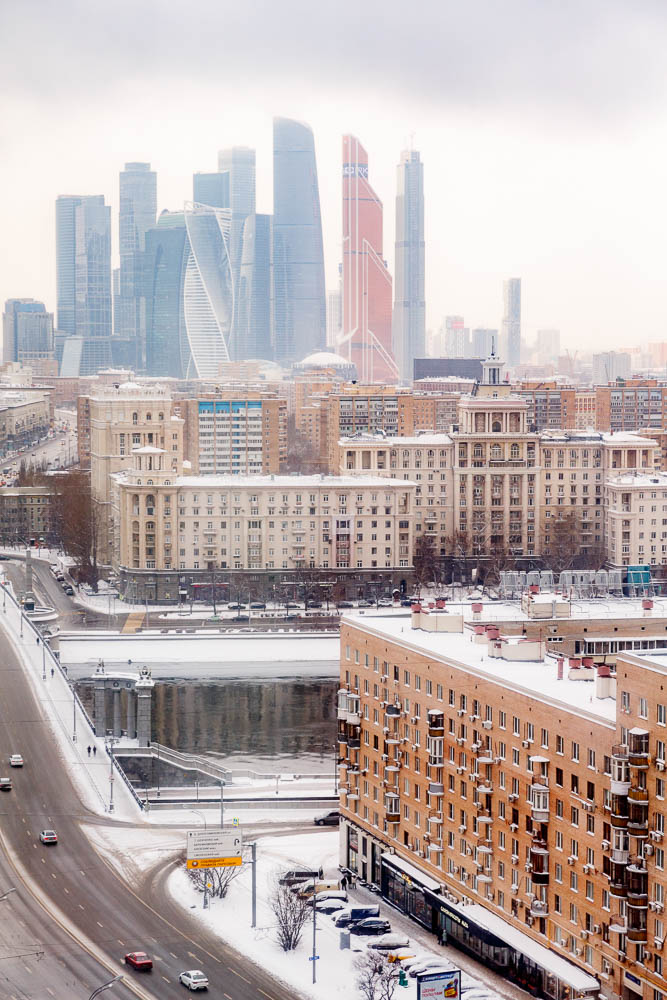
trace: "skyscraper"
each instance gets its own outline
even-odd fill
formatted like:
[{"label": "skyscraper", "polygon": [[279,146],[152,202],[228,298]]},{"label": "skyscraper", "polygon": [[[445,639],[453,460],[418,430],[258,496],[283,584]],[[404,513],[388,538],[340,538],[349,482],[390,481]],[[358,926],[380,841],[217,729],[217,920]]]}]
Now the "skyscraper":
[{"label": "skyscraper", "polygon": [[502,324],[503,342],[506,363],[510,366],[519,364],[521,356],[521,278],[510,278],[503,283],[504,302],[504,311]]},{"label": "skyscraper", "polygon": [[195,203],[208,205],[213,207],[224,208],[230,208],[230,176],[228,171],[224,172],[210,173],[197,172],[193,176],[193,199]]},{"label": "skyscraper", "polygon": [[54,347],[53,314],[46,311],[44,304],[29,298],[6,300],[3,318],[3,361],[30,364],[31,361],[52,358]]},{"label": "skyscraper", "polygon": [[57,290],[57,325],[59,330],[72,336],[76,331],[76,270],[75,231],[75,210],[82,200],[80,196],[59,196],[56,201],[56,268]]},{"label": "skyscraper", "polygon": [[[228,245],[233,285],[235,290],[239,284],[241,263],[243,252],[243,231],[246,219],[255,213],[256,195],[256,155],[254,149],[240,146],[218,151],[218,171],[223,178],[226,174],[228,187],[228,203],[226,207],[230,210],[230,227]],[[234,334],[235,324],[233,324],[228,344],[230,359],[237,358],[237,347]],[[238,308],[238,298],[236,298],[236,308]]]},{"label": "skyscraper", "polygon": [[145,370],[145,339],[146,333],[145,310],[145,300],[143,296],[143,256],[145,248],[145,235],[148,228],[155,225],[157,206],[157,176],[148,163],[127,163],[119,178],[120,207],[119,212],[119,243],[120,263],[118,296],[116,300],[117,315],[116,330],[120,336],[129,340],[134,346],[135,363],[138,370]]},{"label": "skyscraper", "polygon": [[492,354],[499,355],[498,334],[497,329],[483,328],[476,328],[472,330],[472,357],[477,358],[486,358]]},{"label": "skyscraper", "polygon": [[146,373],[150,376],[168,376],[180,378],[182,374],[181,365],[180,332],[183,321],[183,282],[189,250],[184,213],[163,211],[159,217],[157,224],[146,231],[144,290],[146,305]]},{"label": "skyscraper", "polygon": [[401,379],[411,381],[413,377],[413,358],[425,356],[425,259],[423,167],[418,151],[402,151],[397,172],[394,306],[392,325],[393,351]]},{"label": "skyscraper", "polygon": [[343,310],[342,328],[338,346],[340,353],[355,365],[361,382],[395,382],[398,377],[398,369],[392,353],[392,280],[383,257],[383,214],[382,203],[368,182],[368,155],[354,135],[343,136]]},{"label": "skyscraper", "polygon": [[187,204],[184,214],[189,246],[183,279],[183,310],[180,334],[182,369],[185,378],[217,378],[219,362],[230,360],[229,346],[234,327],[234,285],[229,248],[231,228],[231,210],[193,204]]},{"label": "skyscraper", "polygon": [[274,307],[274,347],[277,360],[283,362],[297,361],[326,345],[326,301],[321,217],[317,169],[313,133],[308,125],[289,119],[275,118],[273,122],[273,172],[274,206],[273,241]]},{"label": "skyscraper", "polygon": [[242,234],[242,255],[239,280],[235,292],[237,303],[234,341],[235,345],[234,360],[259,359],[273,359],[271,314],[271,294],[272,216],[254,213],[246,218]]}]

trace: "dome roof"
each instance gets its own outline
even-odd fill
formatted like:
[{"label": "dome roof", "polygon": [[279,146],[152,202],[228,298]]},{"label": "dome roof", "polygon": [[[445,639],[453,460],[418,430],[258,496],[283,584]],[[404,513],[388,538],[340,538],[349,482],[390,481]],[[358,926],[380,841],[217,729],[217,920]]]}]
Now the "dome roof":
[{"label": "dome roof", "polygon": [[348,368],[352,366],[352,362],[338,354],[333,352],[326,352],[325,351],[312,353],[294,366],[298,368]]}]

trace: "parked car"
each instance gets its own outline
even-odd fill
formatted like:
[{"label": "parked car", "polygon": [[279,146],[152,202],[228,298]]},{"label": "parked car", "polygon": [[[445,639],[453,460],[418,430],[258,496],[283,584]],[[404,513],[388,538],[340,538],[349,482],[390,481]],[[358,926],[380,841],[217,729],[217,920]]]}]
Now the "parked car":
[{"label": "parked car", "polygon": [[179,978],[179,982],[183,985],[188,987],[191,991],[203,989],[208,989],[209,983],[208,979],[202,971],[198,970],[191,970],[180,973]]},{"label": "parked car", "polygon": [[334,809],[318,815],[314,818],[314,824],[320,826],[325,825],[338,826],[340,819],[340,813],[338,809]]},{"label": "parked car", "polygon": [[403,607],[409,607],[411,606],[413,602],[409,599],[402,599],[400,602],[400,606]]},{"label": "parked car", "polygon": [[359,600],[357,606],[360,608],[368,608],[373,607],[373,603],[371,601],[367,600],[363,599],[365,600]]},{"label": "parked car", "polygon": [[409,971],[409,975],[414,978],[421,972],[430,971],[434,969],[449,971],[452,967],[448,962],[441,957],[434,956],[424,959],[419,963],[410,966]]},{"label": "parked car", "polygon": [[313,609],[319,609],[323,607],[323,602],[316,600],[309,600],[307,603],[307,607]]},{"label": "parked car", "polygon": [[39,838],[42,844],[49,845],[53,845],[57,844],[58,840],[57,834],[54,830],[50,829],[40,831]]},{"label": "parked car", "polygon": [[129,965],[136,970],[141,971],[151,971],[153,967],[153,963],[151,958],[146,953],[141,951],[127,953],[124,957],[125,964]]},{"label": "parked car", "polygon": [[392,951],[407,948],[410,942],[408,937],[404,935],[396,933],[387,933],[380,936],[368,945],[369,948],[377,950]]},{"label": "parked car", "polygon": [[315,905],[317,912],[321,912],[327,914],[335,914],[346,908],[346,904],[343,900],[336,898],[327,898],[320,901],[316,901]]},{"label": "parked car", "polygon": [[367,917],[379,917],[379,905],[360,906],[353,906],[346,909],[336,916],[334,922],[336,927],[342,928],[346,928],[354,921],[358,921]]},{"label": "parked car", "polygon": [[380,598],[378,602],[378,607],[392,607],[393,603],[392,599],[388,598]]},{"label": "parked car", "polygon": [[266,605],[264,602],[256,601],[250,603],[249,608],[255,610],[262,610],[266,609]]},{"label": "parked car", "polygon": [[378,917],[366,917],[360,920],[351,922],[349,926],[350,932],[359,935],[383,935],[391,932],[391,926],[388,920]]},{"label": "parked car", "polygon": [[63,587],[64,593],[68,596],[74,596],[74,591],[72,586],[68,584]]},{"label": "parked car", "polygon": [[240,603],[229,603],[227,606],[228,610],[247,610],[247,605]]},{"label": "parked car", "polygon": [[0,791],[10,791],[12,788],[12,782],[11,778],[7,777],[0,777]]},{"label": "parked car", "polygon": [[[280,885],[290,885],[306,881],[311,876],[312,872],[309,870],[288,870],[280,877],[279,882]],[[319,877],[323,875],[321,867],[319,870]]]},{"label": "parked car", "polygon": [[353,608],[354,606],[353,602],[344,600],[342,600],[338,602],[337,606],[340,608]]}]

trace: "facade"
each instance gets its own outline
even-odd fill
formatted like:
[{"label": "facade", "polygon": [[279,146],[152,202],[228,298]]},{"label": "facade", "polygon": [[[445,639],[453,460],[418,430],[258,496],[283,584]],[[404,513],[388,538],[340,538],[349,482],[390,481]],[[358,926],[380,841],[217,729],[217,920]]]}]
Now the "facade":
[{"label": "facade", "polygon": [[408,382],[412,380],[414,358],[423,356],[425,352],[425,257],[423,167],[418,151],[409,150],[401,152],[401,160],[397,169],[394,305],[392,323],[393,352],[401,380]]},{"label": "facade", "polygon": [[360,380],[365,383],[397,382],[398,370],[392,352],[391,318],[392,312],[392,280],[383,257],[383,206],[369,183],[368,155],[356,137],[349,135],[343,137],[343,260],[342,283],[342,328],[337,350],[356,365]]},{"label": "facade", "polygon": [[471,353],[472,357],[485,358],[492,354],[499,355],[499,346],[498,330],[489,328],[474,328],[471,334]]},{"label": "facade", "polygon": [[166,456],[160,448],[139,448],[135,453],[136,468],[113,476],[119,550],[115,563],[124,592],[145,600],[177,600],[179,593],[199,582],[211,581],[213,572],[234,586],[235,579],[245,580],[244,586],[270,589],[301,578],[306,571],[323,570],[340,592],[358,594],[367,582],[378,581],[387,586],[406,584],[412,551],[411,512],[413,484],[377,478],[302,476],[178,476],[162,468]]},{"label": "facade", "polygon": [[504,308],[502,325],[503,345],[503,354],[509,366],[517,366],[521,360],[521,278],[510,278],[503,283],[503,290]]},{"label": "facade", "polygon": [[229,210],[193,204],[186,206],[184,214],[189,249],[183,279],[183,306],[180,339],[182,373],[185,378],[216,378],[219,364],[231,360],[230,345],[233,338],[235,310],[235,289],[230,248],[232,215]]},{"label": "facade", "polygon": [[275,118],[273,124],[273,174],[274,196],[273,241],[274,332],[273,339],[276,360],[282,363],[297,361],[314,351],[323,350],[326,345],[326,301],[321,217],[317,169],[313,133],[309,126],[289,119]]},{"label": "facade", "polygon": [[3,363],[16,362],[21,365],[52,359],[54,348],[53,323],[53,314],[46,311],[44,304],[31,299],[11,299],[6,302],[3,317]]},{"label": "facade", "polygon": [[[229,196],[227,207],[230,213],[229,220],[228,247],[233,286],[235,291],[238,286],[242,255],[243,230],[247,218],[255,214],[256,184],[256,155],[254,149],[247,147],[232,147],[218,152],[218,172],[227,176]],[[230,358],[237,359],[237,342],[233,339],[230,345]]]},{"label": "facade", "polygon": [[561,352],[560,345],[560,331],[556,329],[542,329],[537,331],[536,340],[536,350],[540,360],[555,363],[557,362]]},{"label": "facade", "polygon": [[189,253],[184,213],[166,212],[161,213],[156,226],[149,228],[145,235],[144,276],[144,297],[146,309],[146,373],[150,376],[168,376],[179,378],[182,373],[180,337],[184,323],[183,308],[183,285]]},{"label": "facade", "polygon": [[612,477],[606,484],[606,554],[609,565],[616,567],[646,565],[654,567],[662,566],[667,560],[667,476],[663,473],[635,473]]},{"label": "facade", "polygon": [[55,539],[53,503],[53,495],[50,487],[0,487],[0,538],[3,545],[43,543],[48,544]]},{"label": "facade", "polygon": [[[119,544],[112,507],[112,475],[125,469],[133,463],[133,449],[143,447],[161,448],[165,457],[163,465],[175,474],[182,468],[183,454],[183,421],[175,414],[169,390],[159,386],[146,386],[131,382],[94,388],[86,395],[80,395],[78,401],[78,426],[82,446],[87,439],[89,443],[88,461],[90,466],[91,496],[96,509],[96,522],[98,526],[98,558],[101,563],[109,564]],[[86,464],[85,454],[81,460]]]},{"label": "facade", "polygon": [[464,317],[459,315],[450,315],[445,317],[444,323],[441,332],[443,340],[443,354],[448,357],[467,358],[472,356],[470,334],[470,330],[465,325]]},{"label": "facade", "polygon": [[144,266],[145,240],[147,231],[155,225],[157,209],[157,176],[148,163],[127,163],[120,174],[119,189],[119,246],[120,260],[118,296],[115,300],[115,331],[120,337],[128,339],[135,350],[135,363],[137,371],[144,371],[146,366],[146,305],[144,291]]},{"label": "facade", "polygon": [[238,303],[236,324],[235,359],[273,359],[274,353],[272,341],[272,242],[272,216],[254,213],[246,218],[242,233],[242,253],[236,299]]},{"label": "facade", "polygon": [[526,400],[528,404],[528,425],[538,431],[552,428],[559,429],[573,429],[576,425],[576,390],[572,387],[558,385],[554,382],[539,382],[537,383],[523,383],[513,386],[513,391],[517,396]]},{"label": "facade", "polygon": [[179,413],[184,418],[184,456],[194,475],[266,475],[280,472],[287,455],[287,404],[284,399],[272,398],[265,394],[230,392],[182,400],[178,404]]},{"label": "facade", "polygon": [[224,172],[204,173],[200,172],[193,174],[193,202],[219,208],[230,208],[230,179],[229,170]]},{"label": "facade", "polygon": [[45,389],[12,388],[0,389],[0,446],[3,454],[31,444],[47,433],[51,425],[51,415],[49,394]]},{"label": "facade", "polygon": [[446,609],[413,613],[411,629],[398,619],[350,618],[342,621],[339,720],[341,812],[341,864],[381,887],[382,895],[413,919],[536,994],[560,1000],[578,996],[653,1000],[664,995],[664,837],[665,699],[666,656],[619,654],[616,664],[546,656],[542,636],[510,638]]},{"label": "facade", "polygon": [[667,424],[667,386],[659,385],[656,380],[642,379],[633,379],[621,384],[596,386],[594,390],[595,394],[595,425],[599,430],[622,431],[634,431],[647,427],[651,432],[660,432]]},{"label": "facade", "polygon": [[447,357],[415,358],[413,380],[429,379],[447,377],[464,378],[479,381],[482,377],[482,368],[483,356],[473,358]]},{"label": "facade", "polygon": [[618,379],[630,379],[632,372],[632,359],[630,354],[621,352],[611,351],[593,354],[592,385],[606,385],[614,382]]}]

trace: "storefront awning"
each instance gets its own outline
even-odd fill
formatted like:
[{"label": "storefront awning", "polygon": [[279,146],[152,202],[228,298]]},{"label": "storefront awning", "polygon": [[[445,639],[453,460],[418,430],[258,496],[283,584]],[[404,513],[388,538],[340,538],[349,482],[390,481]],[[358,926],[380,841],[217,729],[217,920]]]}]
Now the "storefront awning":
[{"label": "storefront awning", "polygon": [[382,864],[394,869],[409,879],[415,886],[427,889],[434,893],[440,893],[441,888],[441,884],[419,870],[419,869],[395,854],[387,853],[382,853],[381,858]]},{"label": "storefront awning", "polygon": [[598,980],[552,950],[545,947],[517,928],[513,927],[501,917],[491,912],[479,904],[473,904],[457,908],[469,920],[490,932],[540,967],[571,987],[573,991],[583,993],[600,992],[600,985]]}]

